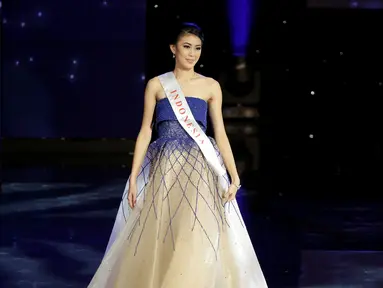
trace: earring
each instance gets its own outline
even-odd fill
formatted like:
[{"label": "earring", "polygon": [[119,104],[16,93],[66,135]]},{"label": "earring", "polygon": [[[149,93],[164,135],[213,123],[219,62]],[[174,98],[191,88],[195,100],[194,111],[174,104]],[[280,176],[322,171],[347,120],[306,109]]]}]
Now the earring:
[{"label": "earring", "polygon": [[173,58],[175,58],[175,54],[173,54]]}]

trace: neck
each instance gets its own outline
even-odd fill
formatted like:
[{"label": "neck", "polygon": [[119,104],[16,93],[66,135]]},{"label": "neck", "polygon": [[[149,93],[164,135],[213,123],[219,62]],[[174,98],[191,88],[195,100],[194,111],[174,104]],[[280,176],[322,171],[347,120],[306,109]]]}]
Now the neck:
[{"label": "neck", "polygon": [[187,81],[193,78],[195,74],[194,69],[183,69],[179,67],[178,68],[176,64],[176,66],[173,72],[174,73],[177,80],[183,81]]}]

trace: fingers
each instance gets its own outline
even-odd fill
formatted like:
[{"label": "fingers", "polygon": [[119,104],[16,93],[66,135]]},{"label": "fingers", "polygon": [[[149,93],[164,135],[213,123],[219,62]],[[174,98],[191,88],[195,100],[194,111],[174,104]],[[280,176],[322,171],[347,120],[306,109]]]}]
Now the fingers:
[{"label": "fingers", "polygon": [[227,201],[229,202],[235,199],[236,197],[237,192],[235,191],[233,192],[232,192],[228,195],[227,199],[228,197]]},{"label": "fingers", "polygon": [[128,201],[130,208],[134,209],[133,208],[135,207],[136,203],[136,197],[135,193],[129,193],[128,196]]},{"label": "fingers", "polygon": [[233,194],[230,194],[228,198],[228,202],[229,202],[235,199],[236,193],[231,193]]},{"label": "fingers", "polygon": [[226,203],[231,201],[235,199],[237,192],[236,194],[236,190],[233,190],[229,188],[229,192],[228,190],[222,197],[225,202]]},{"label": "fingers", "polygon": [[226,203],[232,201],[235,197],[235,193],[230,193],[232,194],[226,194],[222,197],[225,202]]},{"label": "fingers", "polygon": [[128,195],[128,202],[130,207],[133,208],[132,195],[130,192]]}]

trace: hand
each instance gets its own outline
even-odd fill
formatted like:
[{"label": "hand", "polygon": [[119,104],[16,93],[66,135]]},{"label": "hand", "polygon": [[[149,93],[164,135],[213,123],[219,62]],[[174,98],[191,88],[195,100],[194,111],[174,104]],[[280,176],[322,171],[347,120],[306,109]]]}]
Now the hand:
[{"label": "hand", "polygon": [[236,196],[238,189],[236,185],[232,184],[229,186],[226,196],[227,194],[227,200],[228,202],[234,200]]},{"label": "hand", "polygon": [[135,207],[136,203],[137,190],[136,183],[132,182],[129,183],[129,184],[128,199],[129,206],[133,209]]}]

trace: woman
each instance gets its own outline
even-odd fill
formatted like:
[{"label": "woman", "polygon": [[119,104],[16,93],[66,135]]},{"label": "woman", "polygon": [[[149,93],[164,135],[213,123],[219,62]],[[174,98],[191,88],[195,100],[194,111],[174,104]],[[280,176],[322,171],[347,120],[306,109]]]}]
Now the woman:
[{"label": "woman", "polygon": [[[175,60],[175,71],[155,77],[148,82],[145,93],[143,122],[136,144],[131,175],[127,183],[105,257],[88,287],[159,288],[262,288],[267,286],[235,199],[240,183],[231,149],[225,130],[221,112],[222,96],[220,85],[214,80],[195,73],[194,68],[200,57],[204,38],[201,30],[196,24],[184,23],[180,28],[170,48]],[[205,136],[207,111],[209,111],[214,130],[215,141]],[[156,128],[159,136],[157,140],[149,145],[152,133],[152,121],[154,114]],[[230,177],[230,181],[225,166]]]}]

